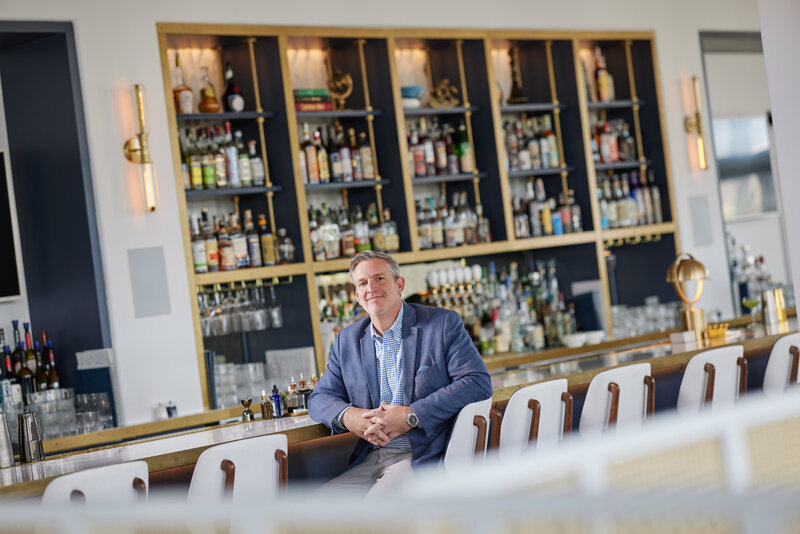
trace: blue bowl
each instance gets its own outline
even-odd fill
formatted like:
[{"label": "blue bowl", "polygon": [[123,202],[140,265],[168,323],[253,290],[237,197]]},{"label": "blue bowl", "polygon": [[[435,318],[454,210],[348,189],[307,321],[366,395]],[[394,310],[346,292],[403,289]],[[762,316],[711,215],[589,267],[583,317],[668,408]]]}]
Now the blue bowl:
[{"label": "blue bowl", "polygon": [[403,98],[419,98],[424,90],[423,87],[417,85],[415,86],[407,86],[401,88],[401,94]]}]

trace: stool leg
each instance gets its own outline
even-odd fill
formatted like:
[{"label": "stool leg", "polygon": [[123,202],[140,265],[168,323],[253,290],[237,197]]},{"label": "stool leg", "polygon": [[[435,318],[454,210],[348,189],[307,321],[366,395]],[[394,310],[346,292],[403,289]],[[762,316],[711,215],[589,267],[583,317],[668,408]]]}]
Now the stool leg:
[{"label": "stool leg", "polygon": [[478,428],[478,433],[475,448],[475,455],[478,456],[485,452],[486,445],[487,423],[486,419],[483,416],[477,415],[473,417],[473,425]]},{"label": "stool leg", "polygon": [[288,483],[288,460],[287,453],[281,449],[277,449],[275,452],[275,458],[279,465],[279,487],[285,487]]},{"label": "stool leg", "polygon": [[791,368],[789,380],[789,385],[793,385],[797,384],[798,372],[798,367],[800,360],[800,349],[796,346],[790,346],[789,351],[791,355]]},{"label": "stool leg", "polygon": [[489,441],[490,439],[489,449],[495,449],[499,448],[502,419],[502,414],[498,408],[492,408],[490,412],[491,430]]},{"label": "stool leg", "polygon": [[138,500],[142,501],[146,501],[147,491],[146,483],[140,478],[136,476],[133,480],[132,484]]},{"label": "stool leg", "polygon": [[609,411],[608,424],[610,426],[616,424],[618,414],[619,404],[619,399],[620,389],[618,384],[614,382],[610,382],[608,385],[608,389],[611,393],[611,403]]},{"label": "stool leg", "polygon": [[745,394],[747,391],[747,386],[748,364],[747,359],[743,357],[737,358],[737,364],[739,367],[740,372],[739,375],[739,392],[740,396]]},{"label": "stool leg", "polygon": [[644,377],[644,383],[647,388],[647,393],[646,414],[650,415],[654,414],[655,408],[654,409],[655,397],[655,379],[649,375]]},{"label": "stool leg", "polygon": [[529,399],[527,406],[532,412],[531,424],[530,424],[528,440],[529,444],[536,441],[538,437],[538,433],[541,413],[541,405],[538,400],[533,399]]},{"label": "stool leg", "polygon": [[715,369],[714,365],[710,363],[705,363],[704,369],[707,375],[706,378],[706,386],[705,393],[704,404],[708,404],[712,402],[713,398],[714,391],[715,377]]}]

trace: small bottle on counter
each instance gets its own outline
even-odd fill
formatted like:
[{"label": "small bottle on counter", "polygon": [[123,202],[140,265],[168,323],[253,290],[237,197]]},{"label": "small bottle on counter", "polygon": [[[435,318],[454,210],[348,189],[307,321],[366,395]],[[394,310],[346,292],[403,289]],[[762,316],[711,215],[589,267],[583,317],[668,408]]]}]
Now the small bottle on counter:
[{"label": "small bottle on counter", "polygon": [[270,400],[272,411],[273,418],[279,418],[283,417],[282,398],[279,392],[276,384],[274,384],[272,390],[272,395],[270,396]]},{"label": "small bottle on counter", "polygon": [[273,419],[273,414],[272,409],[266,390],[262,390],[261,397],[261,401],[260,405],[261,409],[262,419],[265,420]]}]

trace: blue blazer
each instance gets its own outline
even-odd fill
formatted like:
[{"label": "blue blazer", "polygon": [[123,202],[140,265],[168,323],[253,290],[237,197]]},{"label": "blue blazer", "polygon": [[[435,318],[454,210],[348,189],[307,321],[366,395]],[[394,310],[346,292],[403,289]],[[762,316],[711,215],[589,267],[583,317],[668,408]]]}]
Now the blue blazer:
[{"label": "blue blazer", "polygon": [[[455,416],[467,404],[486,399],[492,395],[491,381],[484,363],[466,331],[459,315],[450,310],[403,302],[402,355],[404,397],[419,418],[419,427],[410,430],[408,434],[413,453],[412,466],[438,460],[445,450]],[[370,334],[370,321],[368,317],[343,329],[338,335],[325,371],[309,399],[309,410],[312,418],[332,428],[332,420],[348,405],[371,410],[380,406],[380,391],[374,342]],[[351,457],[351,466],[362,461],[370,448],[370,443],[361,439]]]}]

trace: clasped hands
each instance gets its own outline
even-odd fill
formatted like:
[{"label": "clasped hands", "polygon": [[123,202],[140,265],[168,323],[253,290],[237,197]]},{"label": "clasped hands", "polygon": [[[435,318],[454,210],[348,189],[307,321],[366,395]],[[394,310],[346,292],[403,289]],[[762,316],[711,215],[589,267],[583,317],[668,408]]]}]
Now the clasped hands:
[{"label": "clasped hands", "polygon": [[345,411],[342,417],[342,425],[361,438],[375,445],[382,447],[394,438],[407,432],[412,428],[406,422],[411,407],[400,405],[393,405],[382,402],[380,407],[370,410],[352,407]]}]

